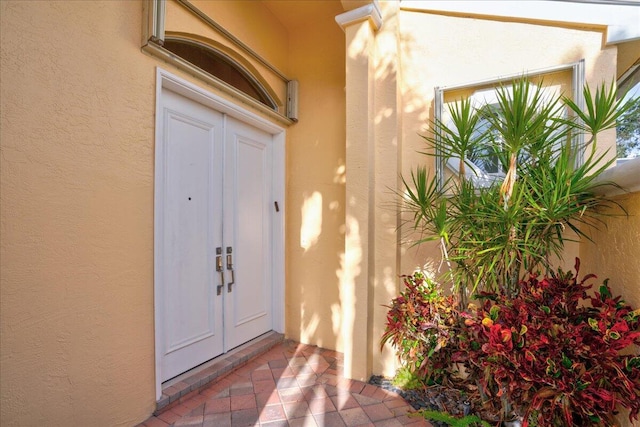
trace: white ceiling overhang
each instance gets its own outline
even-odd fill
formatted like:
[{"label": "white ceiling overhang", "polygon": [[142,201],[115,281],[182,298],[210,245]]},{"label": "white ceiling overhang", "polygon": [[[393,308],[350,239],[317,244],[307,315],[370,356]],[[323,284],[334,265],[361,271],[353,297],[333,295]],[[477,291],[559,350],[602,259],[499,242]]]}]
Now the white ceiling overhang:
[{"label": "white ceiling overhang", "polygon": [[400,6],[404,9],[483,16],[566,23],[576,25],[590,25],[606,27],[606,44],[613,44],[640,39],[640,0],[534,0],[528,1],[506,0],[402,0]]}]

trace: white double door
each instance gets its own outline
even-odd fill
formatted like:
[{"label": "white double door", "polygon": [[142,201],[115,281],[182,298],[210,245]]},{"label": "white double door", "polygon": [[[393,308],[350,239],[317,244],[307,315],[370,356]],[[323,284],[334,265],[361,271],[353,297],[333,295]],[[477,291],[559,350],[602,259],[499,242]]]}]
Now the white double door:
[{"label": "white double door", "polygon": [[160,324],[156,336],[161,342],[161,381],[165,381],[272,329],[271,216],[274,208],[271,193],[272,136],[224,114],[170,91],[164,90],[161,98],[162,123],[157,148],[158,161],[156,203],[156,264],[156,289],[160,294],[156,301]]}]

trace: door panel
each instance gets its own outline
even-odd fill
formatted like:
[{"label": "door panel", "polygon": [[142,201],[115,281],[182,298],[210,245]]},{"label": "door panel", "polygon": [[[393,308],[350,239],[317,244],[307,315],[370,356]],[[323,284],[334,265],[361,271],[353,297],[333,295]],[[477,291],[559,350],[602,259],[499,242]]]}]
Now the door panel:
[{"label": "door panel", "polygon": [[221,280],[215,272],[215,251],[214,242],[221,242],[222,218],[221,196],[222,190],[222,175],[221,171],[223,127],[222,115],[168,91],[163,95],[164,133],[161,139],[164,159],[164,189],[162,214],[163,232],[162,253],[160,258],[162,265],[162,279],[163,358],[162,375],[164,381],[214,357],[223,352],[223,322],[222,297],[216,295],[216,284]]},{"label": "door panel", "polygon": [[271,329],[272,284],[271,279],[270,225],[271,205],[271,135],[256,129],[227,116],[225,140],[225,202],[224,231],[225,245],[233,248],[235,282],[231,291],[225,294],[225,332],[226,348],[230,349],[247,341]]},{"label": "door panel", "polygon": [[[271,252],[272,178],[272,136],[196,102],[168,90],[163,90],[161,98],[162,124],[158,129],[156,184],[159,188],[156,217],[157,255],[158,331],[161,382],[170,379],[272,329],[272,256]],[[216,248],[222,250],[223,275],[216,271]],[[226,285],[218,296],[217,285]],[[231,251],[227,266],[227,247]]]},{"label": "door panel", "polygon": [[[167,303],[171,310],[182,322],[167,322],[167,351],[174,351],[194,341],[213,334],[213,319],[208,309],[210,300],[209,289],[210,278],[208,236],[207,230],[210,216],[208,183],[210,151],[209,134],[212,130],[191,121],[184,117],[177,117],[171,113],[169,128],[167,205],[167,224],[170,231],[166,236],[165,244],[168,250],[164,261],[168,265],[167,280],[178,285],[167,288]],[[191,311],[204,314],[201,316],[189,316]],[[204,294],[208,298],[200,298]],[[184,288],[188,284],[190,289]]]}]

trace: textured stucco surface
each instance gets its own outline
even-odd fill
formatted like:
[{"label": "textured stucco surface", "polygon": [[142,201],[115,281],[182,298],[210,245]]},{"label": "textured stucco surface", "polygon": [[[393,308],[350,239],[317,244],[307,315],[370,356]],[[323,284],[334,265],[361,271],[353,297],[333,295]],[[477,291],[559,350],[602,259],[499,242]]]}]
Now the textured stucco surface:
[{"label": "textured stucco surface", "polygon": [[[458,85],[571,63],[585,59],[586,82],[592,86],[615,78],[616,64],[616,48],[602,46],[602,32],[597,29],[548,26],[533,22],[506,22],[501,20],[483,19],[430,14],[410,11],[401,11],[400,22],[402,35],[401,52],[402,71],[401,76],[403,113],[402,119],[403,129],[402,172],[406,177],[412,168],[421,163],[434,167],[433,159],[416,153],[425,149],[424,141],[417,135],[427,133],[427,122],[434,119],[433,103],[434,88]],[[408,249],[401,262],[401,272],[405,274],[426,265],[427,269],[432,269],[439,264],[439,253],[432,247],[424,245],[413,249]],[[615,143],[614,132],[609,131],[599,136],[599,149],[603,150]],[[571,254],[566,258],[573,258],[574,248],[570,248]],[[455,37],[451,37],[451,28],[455,28]]]},{"label": "textured stucco surface", "polygon": [[399,95],[401,61],[397,60],[401,45],[397,40],[402,40],[398,3],[381,4],[385,25],[379,31],[377,37],[377,51],[375,72],[376,76],[374,122],[380,127],[375,134],[375,200],[373,206],[375,218],[375,254],[373,299],[372,304],[371,340],[369,346],[372,356],[372,372],[390,377],[394,375],[397,367],[395,353],[389,344],[380,349],[380,339],[385,329],[386,316],[391,299],[397,297],[400,280],[399,276],[405,272],[399,270],[400,253],[398,229],[399,221],[399,207],[397,201],[397,192],[391,190],[400,183],[400,163],[403,147],[401,130],[403,101]]},{"label": "textured stucco surface", "polygon": [[0,2],[2,39],[1,92],[2,97],[0,192],[1,232],[0,258],[2,262],[0,307],[1,325],[1,402],[0,423],[4,426],[133,425],[147,417],[155,405],[153,331],[153,180],[154,62],[140,51],[142,3],[135,1],[52,2],[4,1]]},{"label": "textured stucco surface", "polygon": [[309,2],[314,14],[312,20],[296,22],[289,27],[289,73],[299,81],[300,93],[299,101],[300,121],[287,130],[287,208],[286,235],[287,254],[286,273],[286,336],[303,342],[343,351],[340,334],[344,303],[340,297],[339,280],[344,243],[345,191],[344,187],[345,141],[345,73],[344,34],[333,19],[341,10],[340,5],[327,3],[323,9]]},{"label": "textured stucco surface", "polygon": [[[591,229],[589,233],[594,243],[586,241],[580,244],[580,256],[581,262],[580,275],[595,274],[599,277],[589,281],[596,290],[600,282],[608,278],[610,286],[614,295],[621,295],[623,299],[635,309],[640,308],[640,262],[638,258],[640,254],[640,192],[618,196],[613,199],[626,210],[628,215],[623,214],[618,208],[603,212],[608,215],[601,218],[605,223],[598,226],[597,230]],[[632,426],[627,415],[619,415],[618,419],[622,426]]]},{"label": "textured stucco surface", "polygon": [[[618,45],[618,73],[617,77],[619,77],[623,74],[628,71],[631,66],[637,63],[640,59],[640,40],[635,40]],[[636,78],[636,82],[637,80],[640,78]]]},{"label": "textured stucco surface", "polygon": [[[155,68],[156,64],[196,83],[194,79],[140,52],[142,5],[139,1],[35,2],[0,1],[2,41],[1,73],[0,254],[1,263],[0,425],[133,425],[149,416],[155,405],[153,302],[153,229]],[[246,2],[195,2],[210,8],[216,20],[289,76],[300,81],[300,121],[287,130],[286,336],[301,341],[349,353],[363,378],[372,372],[390,374],[394,365],[388,349],[380,354],[377,344],[384,322],[384,304],[397,292],[398,276],[437,258],[435,247],[412,249],[396,244],[393,192],[399,174],[425,158],[414,153],[423,148],[418,134],[432,115],[433,88],[586,59],[588,80],[596,83],[615,74],[615,49],[601,47],[602,34],[597,31],[401,12],[383,4],[386,26],[374,36],[347,38],[333,18],[344,10],[339,2],[269,2],[258,12]],[[625,286],[633,293],[639,270],[618,268],[603,251],[597,268],[625,271]],[[368,152],[347,166],[346,117],[359,119],[351,124],[351,141]],[[353,98],[364,97],[348,110],[345,97],[346,73],[355,73]],[[638,252],[637,241],[625,240],[620,255]],[[350,198],[346,190],[347,170],[352,183]],[[637,196],[628,202],[637,213],[639,202]],[[341,289],[346,274],[354,287]],[[582,257],[596,261],[595,252]],[[347,343],[348,332],[358,335]]]},{"label": "textured stucco surface", "polygon": [[384,332],[387,304],[397,295],[399,280],[398,211],[396,190],[399,178],[399,163],[402,146],[400,131],[399,62],[398,54],[402,39],[398,19],[398,2],[380,3],[384,26],[374,31],[373,20],[355,20],[346,24],[346,94],[347,98],[346,171],[345,254],[341,278],[341,294],[351,302],[342,309],[344,318],[342,334],[345,350],[345,373],[356,379],[367,380],[372,373],[393,376],[396,367],[394,354],[389,345],[380,350],[380,338]]},{"label": "textured stucco surface", "polygon": [[374,111],[375,59],[375,43],[374,32],[369,22],[369,21],[354,22],[345,28],[346,40],[346,67],[348,71],[346,77],[346,162],[345,252],[340,276],[341,297],[346,303],[343,308],[343,317],[341,334],[345,350],[344,371],[347,376],[359,380],[365,380],[371,371],[372,353],[368,351],[372,338],[370,326],[376,321],[370,317],[372,306],[372,288],[375,278],[374,272],[375,264],[375,230],[373,206],[375,205],[374,183],[375,167],[375,142],[373,118]]},{"label": "textured stucco surface", "polygon": [[638,258],[640,254],[640,192],[618,196],[613,199],[622,206],[629,215],[626,215],[618,209],[607,211],[610,215],[601,217],[605,224],[589,231],[594,243],[586,241],[580,244],[581,275],[593,273],[597,275],[599,280],[609,279],[609,283],[614,293],[622,295],[625,300],[635,308],[640,308],[640,262]]},{"label": "textured stucco surface", "polygon": [[[159,65],[189,80],[194,79],[140,52],[142,4],[136,1],[72,2],[43,3],[2,1],[2,310],[2,396],[1,425],[132,425],[148,417],[155,405],[153,302],[153,193],[155,65]],[[342,10],[339,4],[311,5],[313,22],[290,25],[286,31],[274,18],[231,1],[216,5],[216,18],[258,53],[301,82],[300,111],[304,120],[289,130],[287,145],[287,252],[286,334],[293,339],[337,349],[342,306],[337,276],[344,247],[344,35],[332,18]],[[251,31],[239,30],[249,15],[253,16]]]}]

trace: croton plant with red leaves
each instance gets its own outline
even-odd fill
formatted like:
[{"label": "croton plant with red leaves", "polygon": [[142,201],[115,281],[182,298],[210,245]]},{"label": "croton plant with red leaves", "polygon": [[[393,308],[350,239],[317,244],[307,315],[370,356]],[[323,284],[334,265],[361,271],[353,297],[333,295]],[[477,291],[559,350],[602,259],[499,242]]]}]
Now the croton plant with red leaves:
[{"label": "croton plant with red leaves", "polygon": [[483,306],[471,313],[460,313],[464,321],[452,360],[464,363],[471,374],[470,381],[477,380],[486,396],[505,399],[511,403],[516,413],[523,417],[525,427],[534,419],[538,426],[613,426],[617,405],[629,410],[630,421],[638,420],[640,409],[640,358],[637,347],[640,343],[640,310],[634,310],[619,297],[613,297],[606,280],[592,297],[587,293],[592,286],[585,282],[596,277],[591,274],[578,281],[579,260],[576,260],[575,273],[559,271],[547,277],[532,274],[520,284],[521,290],[517,298],[494,294],[482,294]]},{"label": "croton plant with red leaves", "polygon": [[446,377],[448,369],[451,365],[451,355],[455,347],[449,347],[455,337],[452,328],[456,322],[457,317],[455,313],[456,302],[452,296],[445,296],[437,283],[426,277],[421,272],[417,272],[412,275],[403,277],[405,288],[398,297],[392,300],[387,316],[386,329],[381,341],[382,346],[388,342],[395,348],[400,359],[416,376],[423,379],[424,383],[441,383]]}]

